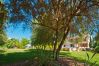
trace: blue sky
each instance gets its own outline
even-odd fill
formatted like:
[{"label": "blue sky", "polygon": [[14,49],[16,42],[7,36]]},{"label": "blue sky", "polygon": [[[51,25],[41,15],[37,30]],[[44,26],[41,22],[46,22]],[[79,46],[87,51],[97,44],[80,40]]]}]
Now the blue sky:
[{"label": "blue sky", "polygon": [[[16,25],[18,26],[13,27],[13,25],[10,25],[10,26],[5,29],[7,30],[5,30],[8,37],[9,38],[15,38],[21,40],[23,38],[25,38],[30,39],[32,34],[30,28],[26,27],[25,29],[22,27],[25,27],[21,24]],[[1,1],[3,1],[5,3],[9,3],[9,0],[0,0]],[[30,19],[32,17],[30,15],[26,17]],[[48,0],[45,1],[48,3]],[[36,1],[37,0],[35,0],[35,1]]]},{"label": "blue sky", "polygon": [[11,25],[6,28],[6,30],[5,30],[8,37],[9,38],[15,38],[21,40],[23,38],[25,38],[30,39],[32,34],[31,31],[31,29],[27,27],[26,28],[22,28],[25,26],[21,24],[19,24],[15,26]]},{"label": "blue sky", "polygon": [[[19,24],[15,26],[16,25],[11,25],[7,26],[7,28],[5,30],[6,33],[8,38],[13,38],[21,40],[23,38],[25,38],[30,39],[32,34],[31,29],[26,26],[25,26],[24,25],[19,23]],[[0,1],[4,1],[2,2],[7,3],[10,1],[8,0],[3,0],[5,1],[1,0]],[[24,30],[24,26],[25,28]],[[30,20],[30,17],[29,18]],[[9,21],[8,20],[8,22],[9,22]]]}]

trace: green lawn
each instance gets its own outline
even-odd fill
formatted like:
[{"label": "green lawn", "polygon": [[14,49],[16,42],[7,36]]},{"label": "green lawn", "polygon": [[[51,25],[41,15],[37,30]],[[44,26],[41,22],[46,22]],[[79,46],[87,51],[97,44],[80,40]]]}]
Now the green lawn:
[{"label": "green lawn", "polygon": [[[43,53],[43,51],[31,49],[5,49],[7,50],[3,50],[1,51],[0,49],[0,64],[6,64],[11,63],[18,62],[22,61],[30,59],[28,60],[30,60],[36,57],[38,54]],[[71,52],[65,51],[61,51],[60,56],[65,57],[69,57],[79,61],[85,61],[87,57],[85,52],[84,51],[78,52]],[[94,63],[92,62],[97,61],[97,64],[93,66],[99,66],[99,54],[94,55],[96,56],[88,63]],[[88,52],[88,53],[91,57],[93,53],[92,52]],[[45,53],[49,55],[50,52],[48,51]],[[46,57],[45,55],[44,58]]]},{"label": "green lawn", "polygon": [[[79,52],[75,51],[71,52],[65,51],[61,51],[60,56],[65,57],[73,58],[74,59],[81,62],[85,62],[86,60],[87,59],[88,59],[87,55],[85,51],[81,51]],[[93,66],[99,66],[99,54],[97,53],[89,62],[90,64],[96,61],[97,61],[96,65]],[[93,53],[91,52],[87,52],[88,53],[90,58],[92,57]]]},{"label": "green lawn", "polygon": [[[44,54],[49,55],[50,52],[48,51],[39,50],[31,49],[8,49],[0,51],[0,64],[7,64],[11,63],[18,62],[26,60],[29,60],[27,59],[31,60],[36,57],[41,57],[39,58],[45,57],[46,58],[43,53],[46,53]],[[39,55],[42,54],[42,57]]]},{"label": "green lawn", "polygon": [[21,49],[9,49],[2,51],[0,54],[0,63],[3,64],[12,63],[23,60],[31,58],[32,54],[32,53],[25,51],[27,50]]}]

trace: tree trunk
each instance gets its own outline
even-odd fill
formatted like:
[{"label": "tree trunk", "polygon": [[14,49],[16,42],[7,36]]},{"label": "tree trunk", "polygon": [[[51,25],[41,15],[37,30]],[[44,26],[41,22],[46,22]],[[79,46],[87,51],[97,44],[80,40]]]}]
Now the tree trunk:
[{"label": "tree trunk", "polygon": [[68,27],[66,33],[64,33],[62,40],[59,45],[57,50],[56,51],[55,60],[58,60],[59,56],[59,53],[64,42],[68,34],[70,29]]},{"label": "tree trunk", "polygon": [[52,44],[54,44],[53,51],[53,58],[55,58],[55,54],[57,45],[58,35],[58,31],[56,31],[55,36],[55,40],[53,41],[56,41]]},{"label": "tree trunk", "polygon": [[56,26],[55,37],[54,35],[55,39],[53,51],[53,58],[55,58],[55,54],[57,46],[58,36],[58,20],[56,20]]}]

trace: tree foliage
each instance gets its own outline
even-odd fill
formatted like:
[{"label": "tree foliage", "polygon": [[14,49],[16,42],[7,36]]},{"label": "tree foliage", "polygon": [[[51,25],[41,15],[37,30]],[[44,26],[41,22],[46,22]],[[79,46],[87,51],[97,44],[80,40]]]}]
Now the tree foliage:
[{"label": "tree foliage", "polygon": [[7,36],[4,34],[0,34],[0,45],[4,45],[5,44],[7,40]]},{"label": "tree foliage", "polygon": [[28,39],[24,38],[23,37],[20,43],[23,49],[24,48],[25,48],[26,45],[30,43]]},{"label": "tree foliage", "polygon": [[12,38],[13,39],[8,39],[6,45],[8,48],[12,48],[16,47],[19,43],[20,42],[16,39]]},{"label": "tree foliage", "polygon": [[0,31],[2,31],[7,18],[7,11],[3,2],[2,4],[0,0]]},{"label": "tree foliage", "polygon": [[39,26],[37,28],[36,26],[33,32],[32,43],[32,44],[36,45],[45,44],[46,45],[47,44],[52,43],[53,35],[51,30],[49,30],[46,28]]},{"label": "tree foliage", "polygon": [[9,48],[22,48],[20,49],[25,48],[26,45],[29,44],[29,40],[25,38],[21,38],[23,39],[20,41],[18,39],[12,38],[13,39],[8,39],[5,45],[6,46]]},{"label": "tree foliage", "polygon": [[7,48],[11,48],[18,47],[19,49],[20,45],[19,40],[18,40],[14,38],[10,39],[8,39],[5,46],[9,47]]},{"label": "tree foliage", "polygon": [[94,48],[98,46],[99,46],[99,31],[95,34],[97,35],[93,38],[93,42],[92,47]]},{"label": "tree foliage", "polygon": [[[56,38],[55,39],[54,49],[56,53],[56,59],[62,46],[69,33],[73,33],[80,34],[80,32],[84,32],[86,30],[89,32],[96,23],[95,20],[97,20],[99,13],[98,14],[99,5],[99,1],[97,0],[28,0],[30,1],[26,0],[21,0],[23,1],[15,0],[10,0],[9,9],[12,12],[9,12],[13,15],[11,16],[13,20],[22,19],[28,15],[30,15],[39,22],[35,23],[34,21],[34,24],[39,25],[45,27],[44,29],[45,31],[45,28],[48,28],[54,31],[53,34],[54,34]],[[60,35],[61,32],[62,34],[60,40],[60,42],[57,49],[56,48],[58,38]]]},{"label": "tree foliage", "polygon": [[4,45],[6,43],[7,39],[7,37],[4,30],[4,26],[7,16],[6,18],[7,14],[7,11],[6,11],[4,3],[3,4],[0,0],[0,45]]}]

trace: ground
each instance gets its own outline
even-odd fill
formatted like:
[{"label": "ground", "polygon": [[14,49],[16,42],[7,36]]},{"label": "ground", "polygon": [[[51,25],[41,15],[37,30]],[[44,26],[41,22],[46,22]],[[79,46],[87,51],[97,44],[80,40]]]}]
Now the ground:
[{"label": "ground", "polygon": [[[30,62],[29,60],[31,60],[35,58],[37,56],[38,52],[36,50],[32,49],[6,49],[4,50],[0,50],[0,62],[1,66],[3,64],[8,64],[6,65],[11,64],[16,64],[14,63],[22,64],[23,63],[24,64]],[[63,63],[67,63],[65,62],[69,63],[68,61],[69,59],[71,65],[72,61],[74,61],[74,60],[78,62],[76,63],[79,63],[84,62],[87,58],[86,52],[84,51],[78,52],[74,51],[76,52],[62,51],[61,50],[60,56],[60,60],[59,58],[58,63],[62,64],[61,63],[62,60]],[[96,65],[93,66],[99,66],[99,59],[98,61],[99,57],[99,54],[97,53],[92,60],[88,61],[89,64],[91,64],[96,61],[97,61]],[[88,52],[89,56],[91,57],[93,53],[94,52]],[[49,52],[46,52],[47,55]],[[45,59],[45,56],[44,57]],[[33,62],[32,63],[33,65]]]}]

